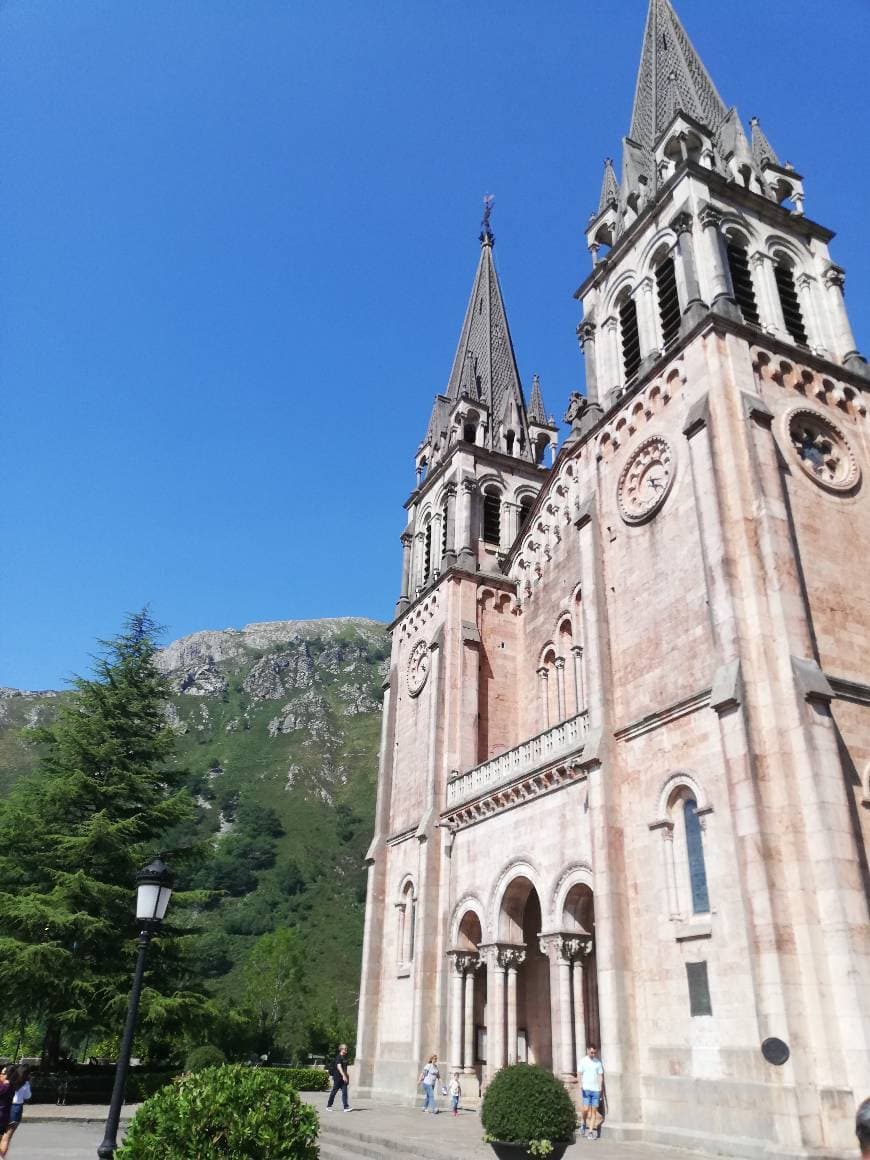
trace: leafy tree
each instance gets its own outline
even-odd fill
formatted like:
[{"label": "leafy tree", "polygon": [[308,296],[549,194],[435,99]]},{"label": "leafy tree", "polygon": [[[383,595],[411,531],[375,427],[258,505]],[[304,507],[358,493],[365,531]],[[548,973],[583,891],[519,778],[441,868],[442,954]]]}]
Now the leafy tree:
[{"label": "leafy tree", "polygon": [[[43,752],[37,773],[19,783],[0,805],[0,978],[7,1020],[39,1021],[44,1030],[43,1052],[49,1064],[57,1063],[63,1038],[115,1030],[123,1019],[134,951],[131,905],[135,872],[156,853],[161,837],[191,818],[194,808],[190,795],[180,787],[185,775],[172,764],[174,739],[162,712],[169,689],[154,663],[158,630],[147,609],[128,617],[121,634],[103,643],[91,678],[76,678],[73,693],[52,725],[34,732]],[[168,929],[155,943],[143,997],[143,1026],[171,1035],[202,1013],[203,998],[177,984],[184,973],[177,944]]]},{"label": "leafy tree", "polygon": [[263,1053],[275,1048],[290,1057],[298,1051],[304,1039],[305,962],[302,943],[293,929],[283,928],[261,936],[257,941],[243,969],[242,1006],[249,1011],[257,1029],[258,1049]]}]

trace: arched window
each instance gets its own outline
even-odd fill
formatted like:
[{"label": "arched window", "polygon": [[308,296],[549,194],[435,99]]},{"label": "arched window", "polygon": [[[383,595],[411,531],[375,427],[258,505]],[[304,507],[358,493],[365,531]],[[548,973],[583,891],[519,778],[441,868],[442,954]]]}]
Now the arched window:
[{"label": "arched window", "polygon": [[687,797],[683,802],[684,827],[692,910],[694,914],[709,913],[710,909],[700,820],[697,813],[697,803],[694,797]]},{"label": "arched window", "polygon": [[505,435],[505,450],[508,455],[513,455],[514,451],[515,435],[514,430],[508,430]]},{"label": "arched window", "polygon": [[534,503],[534,497],[530,496],[525,496],[520,500],[519,519],[519,531],[525,528],[530,516]]},{"label": "arched window", "polygon": [[669,256],[663,259],[656,268],[655,275],[659,316],[661,325],[663,345],[666,350],[679,338],[681,317],[680,305],[673,259]]},{"label": "arched window", "polygon": [[448,535],[448,504],[445,502],[441,512],[441,555],[442,559],[447,551]]},{"label": "arched window", "polygon": [[550,442],[548,435],[542,433],[538,435],[535,445],[535,459],[537,464],[543,464],[545,459],[546,452]]},{"label": "arched window", "polygon": [[432,569],[432,526],[431,519],[426,521],[424,536],[424,551],[423,574],[424,581],[429,580]]},{"label": "arched window", "polygon": [[733,287],[735,301],[741,311],[744,321],[756,326],[760,324],[757,303],[746,248],[737,237],[729,237],[726,244],[727,259]]},{"label": "arched window", "polygon": [[397,956],[400,967],[410,964],[414,957],[415,945],[416,896],[413,882],[409,880],[405,884],[401,891],[400,898],[396,906],[398,918],[397,943]]},{"label": "arched window", "polygon": [[774,266],[774,274],[783,315],[787,331],[796,343],[803,346],[809,345],[803,317],[796,289],[792,264],[788,259],[780,258]]},{"label": "arched window", "polygon": [[635,377],[641,364],[640,343],[636,305],[632,297],[628,296],[621,305],[619,311],[620,328],[624,375],[626,384],[630,383]]},{"label": "arched window", "polygon": [[501,498],[498,489],[493,486],[489,486],[484,490],[483,503],[483,527],[482,532],[484,541],[490,544],[499,545],[501,536]]}]

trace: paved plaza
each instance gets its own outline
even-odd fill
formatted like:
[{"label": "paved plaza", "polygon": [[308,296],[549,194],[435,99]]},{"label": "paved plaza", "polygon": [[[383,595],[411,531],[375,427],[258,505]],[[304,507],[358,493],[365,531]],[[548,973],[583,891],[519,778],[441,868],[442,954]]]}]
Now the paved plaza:
[{"label": "paved plaza", "polygon": [[[325,1114],[326,1096],[318,1093],[307,1097],[321,1113],[322,1130],[320,1136],[321,1160],[395,1160],[399,1157],[427,1160],[495,1160],[493,1151],[481,1141],[482,1132],[477,1111],[466,1111],[455,1117],[443,1112],[436,1117],[423,1114],[419,1109],[358,1102],[351,1113],[345,1114],[338,1108]],[[91,1106],[34,1105],[18,1132],[10,1155],[19,1160],[95,1160],[97,1147],[102,1138],[106,1108]],[[599,1160],[676,1160],[697,1155],[686,1151],[610,1141],[606,1135],[598,1142],[579,1141],[567,1151],[566,1158],[576,1160],[583,1153],[599,1156]]]}]

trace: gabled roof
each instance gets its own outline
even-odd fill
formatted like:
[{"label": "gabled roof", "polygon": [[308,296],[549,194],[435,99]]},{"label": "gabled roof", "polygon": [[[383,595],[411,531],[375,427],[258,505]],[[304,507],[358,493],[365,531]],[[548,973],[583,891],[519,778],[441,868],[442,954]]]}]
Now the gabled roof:
[{"label": "gabled roof", "polygon": [[647,18],[629,135],[632,140],[651,152],[658,138],[678,110],[682,111],[715,132],[728,110],[674,10],[669,0],[651,0]]}]

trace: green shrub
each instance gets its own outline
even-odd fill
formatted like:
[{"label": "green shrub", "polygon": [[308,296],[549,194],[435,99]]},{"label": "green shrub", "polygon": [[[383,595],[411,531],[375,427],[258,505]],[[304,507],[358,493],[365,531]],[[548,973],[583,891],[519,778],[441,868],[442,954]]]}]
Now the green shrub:
[{"label": "green shrub", "polygon": [[123,1145],[116,1154],[117,1160],[291,1160],[317,1160],[317,1112],[303,1102],[280,1069],[249,1068],[242,1065],[223,1065],[180,1077],[146,1101],[132,1119]]},{"label": "green shrub", "polygon": [[194,1049],[189,1053],[185,1062],[185,1071],[190,1072],[197,1072],[209,1067],[218,1066],[226,1062],[226,1057],[223,1051],[212,1045],[204,1045]]},{"label": "green shrub", "polygon": [[539,1067],[526,1064],[517,1064],[499,1070],[486,1090],[481,1109],[481,1120],[487,1139],[531,1145],[533,1155],[548,1155],[551,1143],[570,1141],[578,1124],[573,1103],[564,1086],[553,1074]]},{"label": "green shrub", "polygon": [[292,1087],[299,1091],[321,1091],[328,1090],[331,1086],[331,1077],[323,1068],[285,1067],[278,1067],[269,1069],[277,1071],[285,1077]]}]

